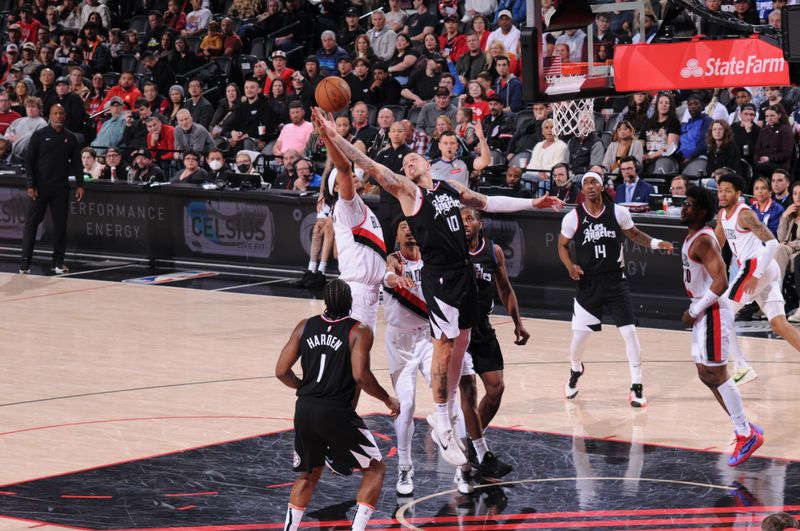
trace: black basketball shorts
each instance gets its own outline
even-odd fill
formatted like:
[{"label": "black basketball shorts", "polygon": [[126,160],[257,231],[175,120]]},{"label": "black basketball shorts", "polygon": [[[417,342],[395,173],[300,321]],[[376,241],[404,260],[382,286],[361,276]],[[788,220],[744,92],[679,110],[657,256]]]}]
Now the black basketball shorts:
[{"label": "black basketball shorts", "polygon": [[572,325],[572,330],[583,330],[600,331],[604,310],[611,313],[615,325],[619,327],[637,324],[629,288],[628,282],[621,272],[614,272],[594,275],[585,275],[579,280],[573,308]]},{"label": "black basketball shorts", "polygon": [[472,328],[471,338],[464,364],[462,375],[481,374],[496,371],[504,370],[504,363],[501,349],[494,330],[491,325],[488,316],[483,316],[480,320],[479,324]]},{"label": "black basketball shorts", "polygon": [[467,263],[450,269],[434,268],[427,265],[423,266],[421,277],[422,290],[429,312],[429,319],[432,337],[439,339],[445,338],[454,339],[458,336],[461,330],[470,329],[478,323],[478,297],[474,270],[471,264]]},{"label": "black basketball shorts", "polygon": [[295,435],[295,447],[293,463],[293,470],[299,472],[309,472],[324,465],[326,452],[338,466],[363,469],[368,467],[372,459],[380,461],[382,457],[374,438],[362,420],[351,407],[332,406],[324,401],[305,398],[297,400],[294,419]]}]

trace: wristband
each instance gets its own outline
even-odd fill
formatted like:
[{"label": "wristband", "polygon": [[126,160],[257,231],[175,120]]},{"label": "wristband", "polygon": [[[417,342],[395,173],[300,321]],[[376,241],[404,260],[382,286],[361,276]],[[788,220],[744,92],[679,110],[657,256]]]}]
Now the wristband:
[{"label": "wristband", "polygon": [[651,249],[655,250],[659,249],[659,245],[663,242],[663,240],[655,238],[651,238],[651,240],[650,245]]},{"label": "wristband", "polygon": [[396,275],[394,272],[388,271],[387,271],[384,276],[383,279],[383,285],[387,287],[389,287],[388,282],[389,277],[393,275],[397,276]]},{"label": "wristband", "polygon": [[688,311],[689,315],[693,318],[697,318],[699,314],[706,310],[707,308],[711,306],[719,299],[720,295],[716,294],[709,289],[704,296],[691,304],[690,305]]}]

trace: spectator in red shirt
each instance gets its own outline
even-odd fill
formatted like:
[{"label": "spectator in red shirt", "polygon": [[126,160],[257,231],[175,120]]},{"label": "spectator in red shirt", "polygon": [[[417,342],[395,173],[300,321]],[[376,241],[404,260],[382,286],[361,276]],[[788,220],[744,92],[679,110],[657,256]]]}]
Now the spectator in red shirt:
[{"label": "spectator in red shirt", "polygon": [[293,88],[291,82],[292,75],[295,71],[287,66],[287,62],[286,53],[281,50],[277,50],[272,53],[271,58],[274,67],[271,71],[268,66],[266,70],[267,76],[262,93],[266,95],[270,95],[272,80],[280,78],[284,80],[284,84],[288,94],[293,93]]},{"label": "spectator in red shirt", "polygon": [[11,103],[9,95],[7,91],[2,91],[0,94],[0,135],[4,135],[9,125],[15,120],[21,117],[21,115],[11,109]]},{"label": "spectator in red shirt", "polygon": [[224,41],[223,46],[223,54],[227,56],[234,56],[240,54],[242,50],[242,40],[233,30],[233,19],[226,17],[221,20],[221,28]]},{"label": "spectator in red shirt", "polygon": [[458,32],[458,25],[459,21],[458,17],[453,14],[445,18],[444,23],[445,31],[439,37],[439,45],[443,53],[448,53],[454,64],[467,51],[466,44],[466,39],[465,35]]},{"label": "spectator in red shirt", "polygon": [[174,128],[161,122],[157,116],[153,115],[146,120],[146,125],[148,130],[147,143],[148,149],[150,149],[154,159],[159,160],[166,160],[168,161],[173,159],[174,143]]},{"label": "spectator in red shirt", "polygon": [[33,10],[31,5],[26,3],[22,8],[20,20],[16,22],[19,26],[21,34],[21,38],[23,42],[31,42],[37,45],[38,41],[38,30],[41,26],[41,24],[38,20],[34,19],[32,14]]},{"label": "spectator in red shirt", "polygon": [[117,96],[120,97],[129,109],[133,108],[136,100],[142,97],[142,94],[134,83],[134,75],[130,72],[123,72],[120,76],[118,84],[109,90],[103,103],[103,105],[113,97]]},{"label": "spectator in red shirt", "polygon": [[163,17],[164,24],[174,32],[179,33],[185,28],[186,22],[186,14],[181,9],[180,3],[176,0],[169,0],[168,4],[168,8]]}]

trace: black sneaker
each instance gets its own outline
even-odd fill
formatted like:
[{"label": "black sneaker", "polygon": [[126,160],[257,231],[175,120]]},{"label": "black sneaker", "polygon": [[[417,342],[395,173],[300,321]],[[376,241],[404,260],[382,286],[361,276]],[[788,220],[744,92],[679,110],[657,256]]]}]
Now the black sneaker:
[{"label": "black sneaker", "polygon": [[472,439],[467,438],[467,456],[469,464],[474,468],[477,469],[481,466],[480,465],[475,448],[473,444]]},{"label": "black sneaker", "polygon": [[485,478],[500,478],[508,474],[513,468],[512,466],[500,460],[491,452],[487,452],[484,456],[483,460],[480,465],[479,468],[481,476]]},{"label": "black sneaker", "polygon": [[583,364],[581,364],[581,372],[570,370],[570,377],[568,381],[564,387],[564,394],[565,398],[569,399],[573,399],[578,394],[578,390],[577,386],[578,380],[583,374],[585,372],[585,368]]},{"label": "black sneaker", "polygon": [[311,279],[305,283],[305,288],[318,289],[324,287],[327,281],[325,274],[317,272],[313,274]]},{"label": "black sneaker", "polygon": [[307,283],[313,278],[314,274],[310,270],[306,270],[301,277],[297,280],[290,284],[294,287],[305,287]]},{"label": "black sneaker", "polygon": [[29,274],[31,270],[31,265],[29,261],[24,261],[20,264],[19,269],[19,273],[22,274]]}]

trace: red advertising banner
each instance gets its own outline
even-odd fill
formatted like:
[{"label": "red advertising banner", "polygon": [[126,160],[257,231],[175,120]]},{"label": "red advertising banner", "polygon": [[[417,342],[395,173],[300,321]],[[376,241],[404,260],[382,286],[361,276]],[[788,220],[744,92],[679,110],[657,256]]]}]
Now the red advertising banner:
[{"label": "red advertising banner", "polygon": [[740,86],[778,86],[789,85],[789,65],[783,58],[783,50],[756,37],[752,38],[693,41],[667,44],[649,44],[617,45],[614,49],[614,66],[615,88],[619,92],[663,90],[721,88]]}]

